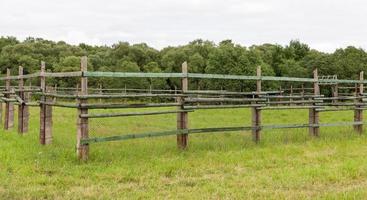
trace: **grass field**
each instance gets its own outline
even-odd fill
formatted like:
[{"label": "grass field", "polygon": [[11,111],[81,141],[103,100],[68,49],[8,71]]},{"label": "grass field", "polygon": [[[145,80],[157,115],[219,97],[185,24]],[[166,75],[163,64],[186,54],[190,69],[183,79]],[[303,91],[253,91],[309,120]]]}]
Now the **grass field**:
[{"label": "grass field", "polygon": [[[0,199],[179,199],[307,199],[311,198],[330,199],[362,199],[367,197],[367,136],[360,136],[350,127],[321,128],[321,138],[309,138],[307,129],[273,130],[263,131],[261,144],[252,143],[250,132],[242,132],[211,134],[199,134],[190,136],[189,149],[184,152],[177,150],[175,136],[93,144],[90,147],[90,159],[86,164],[76,160],[75,147],[76,134],[75,119],[76,112],[72,109],[54,109],[54,139],[53,144],[45,147],[38,144],[39,110],[33,107],[29,134],[19,136],[15,131],[0,131]],[[143,132],[157,130],[171,130],[176,128],[174,115],[133,117],[91,121],[91,136],[97,136]],[[196,111],[189,116],[191,128],[250,125],[250,111],[246,109]],[[263,124],[307,123],[308,111],[263,111]],[[321,122],[349,121],[353,119],[352,111],[332,113],[321,113]]]}]

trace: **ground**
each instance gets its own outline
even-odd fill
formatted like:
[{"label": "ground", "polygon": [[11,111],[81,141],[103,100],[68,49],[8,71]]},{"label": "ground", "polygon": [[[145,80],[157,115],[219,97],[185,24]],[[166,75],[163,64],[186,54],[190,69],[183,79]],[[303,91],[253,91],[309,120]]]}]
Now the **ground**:
[{"label": "ground", "polygon": [[[75,152],[76,130],[76,112],[72,109],[56,108],[54,114],[53,145],[41,146],[38,141],[39,112],[38,108],[31,108],[30,132],[25,135],[18,135],[16,129],[9,131],[0,130],[0,199],[180,199],[315,199],[364,199],[367,195],[367,136],[354,133],[352,127],[321,127],[320,138],[310,138],[307,129],[269,130],[263,131],[261,144],[252,143],[250,132],[243,132],[190,135],[189,148],[185,151],[177,150],[175,136],[90,144],[90,160],[85,163],[77,161]],[[175,116],[171,115],[102,119],[91,121],[91,137],[107,135],[134,133],[159,130],[171,130],[175,128]],[[190,128],[250,125],[250,111],[246,109],[228,109],[190,112]],[[307,123],[308,114],[307,110],[299,111],[263,111],[263,124]],[[344,111],[331,113],[322,113],[320,117],[322,122],[349,121],[353,119],[353,111]]]}]

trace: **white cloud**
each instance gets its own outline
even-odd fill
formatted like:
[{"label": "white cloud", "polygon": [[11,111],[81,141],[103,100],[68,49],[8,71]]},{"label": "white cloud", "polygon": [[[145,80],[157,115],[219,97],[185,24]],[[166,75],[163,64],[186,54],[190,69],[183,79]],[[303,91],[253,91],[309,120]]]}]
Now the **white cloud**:
[{"label": "white cloud", "polygon": [[264,42],[286,44],[292,39],[299,39],[314,48],[325,51],[332,51],[336,48],[352,45],[367,48],[367,28],[364,23],[367,13],[367,2],[360,0],[307,0],[284,0],[280,1],[270,0],[182,0],[111,0],[107,1],[93,0],[35,0],[31,1],[23,0],[1,0],[0,5],[0,35],[12,35],[23,39],[28,36],[41,37],[54,40],[63,40],[76,44],[81,42],[100,45],[115,43],[119,41],[127,41],[132,43],[145,42],[154,47],[161,48],[165,46],[183,44],[198,38],[209,39],[217,42],[227,38],[244,45],[260,44]]}]

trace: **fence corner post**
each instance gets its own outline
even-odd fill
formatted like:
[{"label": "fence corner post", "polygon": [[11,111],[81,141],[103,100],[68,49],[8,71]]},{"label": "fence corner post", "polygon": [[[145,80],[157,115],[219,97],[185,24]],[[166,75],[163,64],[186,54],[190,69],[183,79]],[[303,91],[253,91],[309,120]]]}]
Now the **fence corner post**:
[{"label": "fence corner post", "polygon": [[361,105],[363,102],[363,98],[362,100],[364,89],[363,81],[364,79],[364,73],[362,70],[359,75],[359,77],[360,83],[358,83],[358,87],[356,89],[356,96],[358,99],[357,98],[355,102],[357,105],[355,106],[354,117],[354,122],[358,123],[362,123],[360,124],[355,124],[354,126],[354,130],[358,132],[360,134],[362,134],[363,130],[363,110]]},{"label": "fence corner post", "polygon": [[[252,133],[253,141],[257,143],[260,141],[261,137],[261,111],[260,106],[253,106],[252,109]],[[261,66],[258,66],[256,72],[257,79],[256,84],[256,96],[258,99],[261,93]],[[259,102],[253,102],[256,104]]]},{"label": "fence corner post", "polygon": [[[177,129],[180,130],[187,130],[188,128],[188,112],[180,112],[178,113],[177,114]],[[182,72],[183,76],[181,79],[181,86],[182,94],[186,93],[188,89],[188,75],[187,77],[188,70],[188,66],[186,60],[182,65]],[[177,144],[178,148],[182,149],[186,149],[188,144],[188,133],[179,133],[181,134],[177,134]],[[185,99],[182,95],[181,97],[177,97],[177,101],[180,105],[179,108],[181,111],[184,110],[184,101]]]},{"label": "fence corner post", "polygon": [[[79,105],[87,103],[88,100],[83,98],[78,98],[78,104],[79,104],[77,120],[77,156],[79,160],[83,160],[84,161],[88,160],[89,152],[89,144],[86,144],[82,143],[83,138],[84,139],[88,139],[89,137],[88,118],[81,117],[82,114],[88,114],[88,110],[87,108],[83,108]],[[84,72],[88,71],[87,70],[87,58],[88,57],[84,56],[81,59],[81,73],[82,71],[80,86],[81,92],[80,90],[80,95],[87,95],[88,93],[88,78],[84,76]]]}]

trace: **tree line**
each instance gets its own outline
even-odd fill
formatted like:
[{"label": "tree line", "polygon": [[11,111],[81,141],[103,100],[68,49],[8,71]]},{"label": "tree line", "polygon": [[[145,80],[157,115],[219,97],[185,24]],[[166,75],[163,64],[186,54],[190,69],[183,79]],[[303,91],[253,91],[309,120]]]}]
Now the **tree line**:
[{"label": "tree line", "polygon": [[[5,75],[6,68],[10,68],[13,74],[17,74],[18,66],[23,66],[26,74],[39,71],[41,60],[46,62],[47,71],[57,72],[78,71],[80,67],[80,56],[88,56],[88,71],[134,72],[180,72],[182,63],[187,60],[190,73],[203,73],[249,75],[255,75],[257,66],[262,65],[262,75],[298,77],[311,77],[313,68],[318,68],[320,75],[332,75],[337,74],[339,79],[357,79],[359,71],[367,70],[367,54],[363,49],[350,46],[338,49],[331,53],[326,53],[315,50],[297,40],[293,40],[287,45],[269,44],[255,45],[248,47],[236,44],[230,40],[224,40],[217,44],[211,41],[199,39],[180,46],[171,46],[158,50],[151,47],[144,43],[136,44],[130,44],[126,42],[119,42],[110,46],[94,46],[82,43],[78,45],[71,45],[62,41],[56,42],[39,38],[30,37],[21,42],[16,37],[0,37],[0,72]],[[179,86],[179,81],[175,79],[136,79],[132,78],[122,79],[99,78],[90,80],[91,87],[98,87],[101,83],[103,87],[118,88],[126,87],[133,88],[143,88],[152,87],[158,89],[172,89]],[[190,80],[190,88],[197,89],[220,89],[241,91],[252,90],[256,87],[253,82],[245,81],[202,80]],[[77,80],[59,79],[53,79],[48,81],[63,87],[75,87]],[[275,82],[268,82],[263,86],[267,89],[272,89],[282,86]]]}]

